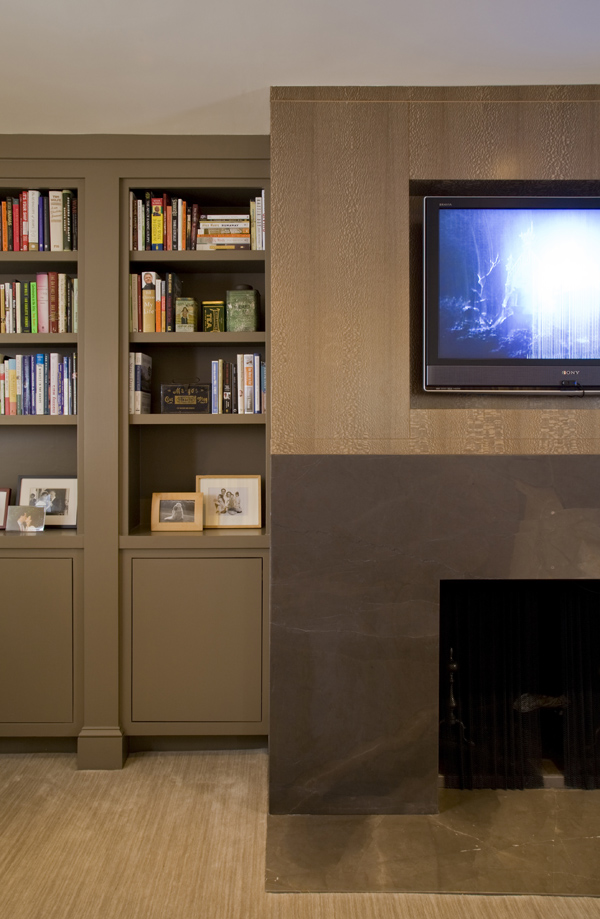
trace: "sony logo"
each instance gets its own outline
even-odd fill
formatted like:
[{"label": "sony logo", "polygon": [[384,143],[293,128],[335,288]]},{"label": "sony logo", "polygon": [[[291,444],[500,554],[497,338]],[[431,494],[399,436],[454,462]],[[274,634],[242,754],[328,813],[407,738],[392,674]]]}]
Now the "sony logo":
[{"label": "sony logo", "polygon": [[561,375],[578,375],[580,371],[578,370],[563,370]]}]

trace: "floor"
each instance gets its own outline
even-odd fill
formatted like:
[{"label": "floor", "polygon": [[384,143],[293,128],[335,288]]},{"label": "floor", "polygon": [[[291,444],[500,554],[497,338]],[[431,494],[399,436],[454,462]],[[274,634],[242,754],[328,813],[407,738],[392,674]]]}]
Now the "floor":
[{"label": "floor", "polygon": [[[254,750],[210,753],[138,753],[129,758],[123,770],[115,772],[78,772],[73,754],[7,754],[0,756],[0,917],[8,919],[401,919],[600,919],[600,899],[516,896],[500,897],[383,893],[265,893],[267,752]],[[320,850],[331,865],[330,845],[323,839]]]}]

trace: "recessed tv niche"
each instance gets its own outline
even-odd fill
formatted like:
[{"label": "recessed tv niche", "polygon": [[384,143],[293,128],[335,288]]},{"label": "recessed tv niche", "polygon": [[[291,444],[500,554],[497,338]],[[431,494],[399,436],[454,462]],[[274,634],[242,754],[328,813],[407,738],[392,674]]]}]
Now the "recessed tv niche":
[{"label": "recessed tv niche", "polygon": [[514,197],[425,197],[424,202],[425,304],[424,352],[424,387],[426,391],[535,393],[583,395],[586,390],[600,391],[600,198]]}]

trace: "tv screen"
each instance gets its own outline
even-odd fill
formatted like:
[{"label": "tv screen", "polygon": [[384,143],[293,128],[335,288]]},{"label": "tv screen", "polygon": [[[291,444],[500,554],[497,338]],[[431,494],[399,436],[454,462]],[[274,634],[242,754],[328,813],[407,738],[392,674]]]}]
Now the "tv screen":
[{"label": "tv screen", "polygon": [[600,388],[600,198],[492,198],[426,197],[425,202],[425,366],[424,385],[426,390],[570,392],[581,394],[587,389]]}]

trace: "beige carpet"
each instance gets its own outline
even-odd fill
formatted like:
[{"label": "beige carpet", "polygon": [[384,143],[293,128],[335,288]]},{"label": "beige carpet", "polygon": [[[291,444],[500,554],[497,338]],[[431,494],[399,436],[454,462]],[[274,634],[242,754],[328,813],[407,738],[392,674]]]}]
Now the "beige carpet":
[{"label": "beige carpet", "polygon": [[600,899],[374,894],[266,894],[264,890],[267,760],[265,752],[246,752],[138,754],[130,758],[122,772],[77,772],[74,756],[62,754],[1,755],[0,761],[0,919],[215,919],[432,919],[600,919]]}]

